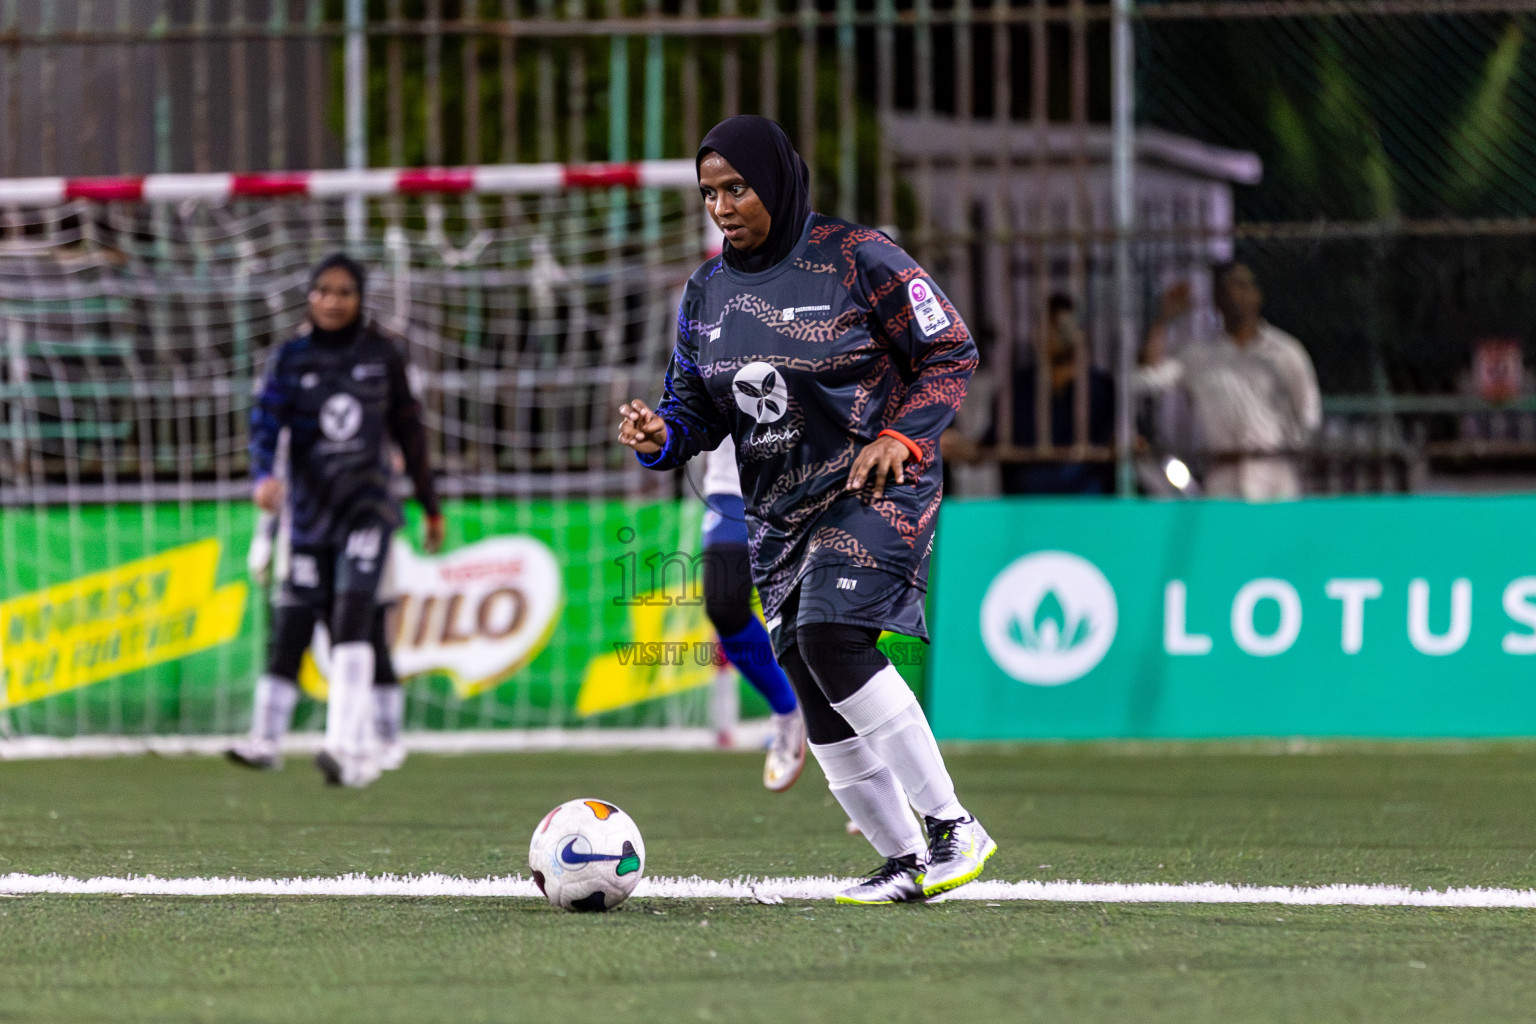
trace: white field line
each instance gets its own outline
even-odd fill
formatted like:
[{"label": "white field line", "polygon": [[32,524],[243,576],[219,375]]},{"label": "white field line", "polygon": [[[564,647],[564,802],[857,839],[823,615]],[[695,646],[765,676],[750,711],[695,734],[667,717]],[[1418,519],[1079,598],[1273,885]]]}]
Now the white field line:
[{"label": "white field line", "polygon": [[[406,733],[403,738],[409,751],[418,753],[453,754],[554,751],[719,750],[718,734],[711,728],[676,728],[592,729],[505,729]],[[69,738],[37,737],[0,738],[0,761],[37,759],[110,757],[152,754],[163,756],[218,756],[245,737],[241,736],[152,736],[144,737],[93,735]],[[738,750],[756,750],[766,745],[771,727],[767,719],[753,719],[740,722],[732,733],[732,746]],[[319,751],[324,735],[319,732],[290,733],[282,747],[289,756],[311,755]]]},{"label": "white field line", "polygon": [[[1265,904],[1299,906],[1394,906],[1444,908],[1536,908],[1536,890],[1470,888],[1419,890],[1383,885],[1335,885],[1312,887],[1262,887],[1212,883],[1136,884],[980,880],[947,894],[945,899],[996,902],[1195,904]],[[285,879],[114,877],[74,878],[63,875],[0,874],[0,894],[12,896],[33,894],[215,896],[539,897],[533,881],[518,876],[471,878],[442,875],[360,875]],[[828,900],[852,880],[827,877],[710,879],[661,877],[642,879],[634,896],[658,899],[742,899],[774,904],[784,900]]]}]

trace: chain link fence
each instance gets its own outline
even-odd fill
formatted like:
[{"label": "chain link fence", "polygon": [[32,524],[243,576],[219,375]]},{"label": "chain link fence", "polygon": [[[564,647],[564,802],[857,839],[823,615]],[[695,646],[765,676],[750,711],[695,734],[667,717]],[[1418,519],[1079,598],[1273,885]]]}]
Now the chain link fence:
[{"label": "chain link fence", "polygon": [[[962,491],[996,488],[996,465],[1075,460],[1107,465],[1117,454],[1089,402],[1091,367],[1114,373],[1119,402],[1135,406],[1142,453],[1177,454],[1199,471],[1220,443],[1193,430],[1186,398],[1141,398],[1118,365],[1121,315],[1149,325],[1168,286],[1189,281],[1195,309],[1170,329],[1170,350],[1217,331],[1207,267],[1234,258],[1250,265],[1265,296],[1265,315],[1304,344],[1323,390],[1324,423],[1299,446],[1309,491],[1405,490],[1518,482],[1536,468],[1536,398],[1525,371],[1536,304],[1536,62],[1532,57],[1533,0],[1142,0],[1130,9],[1134,51],[1117,65],[1110,3],[1093,0],[371,0],[352,9],[342,0],[13,0],[0,4],[0,173],[10,177],[331,167],[345,160],[346,37],[362,38],[365,159],[372,167],[687,157],[717,118],[747,110],[780,119],[812,165],[818,209],[894,229],[949,291],[981,339],[985,362],[960,428],[979,444],[977,469],[957,465]],[[1134,310],[1116,302],[1111,121],[1116,73],[1134,73]],[[79,248],[68,228],[87,208],[44,217],[0,209],[0,281],[38,280],[40,257],[62,275]],[[222,394],[173,391],[168,414],[235,461],[245,393]],[[514,473],[471,412],[439,393],[446,464]],[[100,363],[151,383],[175,377],[173,352],[232,343],[151,318],[143,326],[153,358]],[[1068,296],[1080,339],[1066,374],[1051,368],[1051,295]],[[483,230],[474,209],[446,202],[421,212],[457,252]],[[342,217],[289,199],[281,217],[310,223],[310,249],[343,239]],[[1053,388],[1073,378],[1069,438],[1053,427]],[[422,249],[421,288],[455,269]],[[8,422],[28,393],[11,368],[4,400]],[[594,447],[566,471],[604,474],[612,469]],[[509,360],[519,374],[548,372],[545,353]],[[500,348],[526,354],[520,327]],[[581,221],[603,205],[601,197],[569,215]],[[1032,392],[1019,393],[1020,370],[1031,368]],[[233,460],[212,476],[239,476]],[[80,461],[76,474],[107,480]]]}]

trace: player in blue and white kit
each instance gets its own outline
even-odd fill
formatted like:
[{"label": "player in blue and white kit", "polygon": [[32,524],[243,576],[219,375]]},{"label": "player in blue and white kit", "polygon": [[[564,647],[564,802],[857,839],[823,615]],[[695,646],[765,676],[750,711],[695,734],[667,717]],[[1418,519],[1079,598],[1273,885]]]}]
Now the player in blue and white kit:
[{"label": "player in blue and white kit", "polygon": [[752,586],[747,528],[734,444],[728,436],[717,448],[705,454],[704,495],[706,506],[703,534],[703,589],[706,613],[718,634],[726,657],[770,705],[771,741],[765,762],[763,779],[766,789],[777,792],[787,790],[800,776],[806,755],[806,731],[793,688],[774,656],[768,633],[751,608]]},{"label": "player in blue and white kit", "polygon": [[[389,438],[398,444],[426,517],[425,549],[435,551],[442,544],[443,526],[427,458],[425,430],[407,380],[404,359],[395,341],[364,317],[361,303],[367,277],[361,265],[338,253],[322,261],[312,274],[307,324],[277,352],[252,415],[251,447],[255,500],[265,511],[276,511],[284,499],[284,484],[273,473],[278,438],[285,426],[289,434],[289,479],[286,498],[291,527],[290,564],[271,628],[280,636],[309,638],[318,617],[329,622],[332,651],[325,743],[316,761],[328,783],[364,787],[379,775],[373,708],[375,603],[393,532],[402,524],[400,508],[390,489]],[[269,675],[284,667],[269,663]]]},{"label": "player in blue and white kit", "polygon": [[[634,399],[622,405],[619,438],[650,468],[672,469],[731,435],[736,443],[755,580],[779,660],[798,692],[814,753],[837,800],[886,862],[864,881],[838,895],[839,902],[868,904],[923,900],[977,878],[997,845],[960,802],[924,713],[898,672],[875,646],[882,629],[927,639],[923,605],[941,488],[939,437],[958,411],[977,361],[976,347],[959,315],[919,264],[881,233],[816,213],[809,206],[809,172],[780,126],[762,117],[730,117],[708,133],[696,157],[701,195],[727,246],[691,276],[679,310],[678,338],[658,409]],[[908,804],[924,818],[925,837]]]}]

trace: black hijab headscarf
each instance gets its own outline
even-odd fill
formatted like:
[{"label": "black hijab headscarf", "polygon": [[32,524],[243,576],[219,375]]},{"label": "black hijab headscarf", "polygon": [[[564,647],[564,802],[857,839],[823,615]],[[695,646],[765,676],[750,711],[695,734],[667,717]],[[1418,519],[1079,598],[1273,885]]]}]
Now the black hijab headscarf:
[{"label": "black hijab headscarf", "polygon": [[312,270],[310,280],[310,292],[317,288],[320,277],[327,271],[334,268],[340,268],[352,275],[359,298],[359,312],[352,322],[335,331],[327,331],[312,323],[312,336],[318,343],[330,345],[345,345],[354,338],[364,321],[362,305],[366,282],[366,270],[361,264],[344,253],[336,252],[322,259]]},{"label": "black hijab headscarf", "polygon": [[696,171],[706,154],[718,152],[743,178],[765,205],[771,217],[769,236],[758,248],[746,252],[736,249],[727,241],[721,252],[725,263],[733,269],[750,273],[769,269],[787,257],[797,243],[811,210],[809,198],[809,170],[782,127],[772,120],[757,115],[739,115],[724,120],[709,131],[701,143],[696,159]]}]

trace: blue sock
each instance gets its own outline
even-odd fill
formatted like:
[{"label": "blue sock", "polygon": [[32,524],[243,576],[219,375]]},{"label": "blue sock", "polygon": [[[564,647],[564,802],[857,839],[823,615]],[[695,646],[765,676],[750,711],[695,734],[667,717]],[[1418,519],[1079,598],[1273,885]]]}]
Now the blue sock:
[{"label": "blue sock", "polygon": [[792,711],[798,706],[793,689],[784,672],[775,659],[767,631],[759,619],[754,615],[747,626],[735,635],[721,638],[723,648],[727,658],[766,700],[775,714],[784,714]]}]

